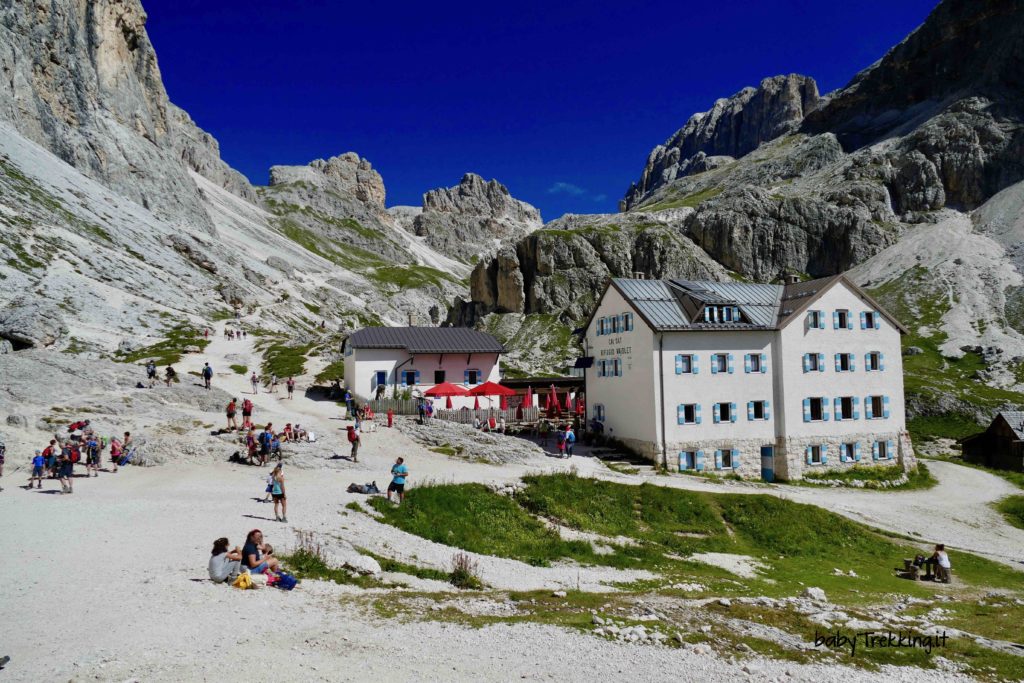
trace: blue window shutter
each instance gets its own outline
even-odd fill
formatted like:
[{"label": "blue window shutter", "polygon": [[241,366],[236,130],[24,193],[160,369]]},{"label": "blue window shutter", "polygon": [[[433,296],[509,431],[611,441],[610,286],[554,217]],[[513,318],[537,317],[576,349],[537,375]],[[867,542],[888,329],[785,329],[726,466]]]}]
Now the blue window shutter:
[{"label": "blue window shutter", "polygon": [[754,421],[754,401],[748,401],[747,406],[748,421]]},{"label": "blue window shutter", "polygon": [[855,361],[856,355],[851,353],[852,354],[848,354],[849,369],[850,373],[855,371]]},{"label": "blue window shutter", "polygon": [[679,404],[677,407],[677,423],[680,425],[686,424],[685,419],[685,409],[684,404]]},{"label": "blue window shutter", "polygon": [[699,356],[695,354],[691,356],[691,374],[699,374],[699,369],[698,364]]},{"label": "blue window shutter", "polygon": [[859,462],[861,458],[861,445],[859,441],[854,443],[854,447],[853,458],[855,462]]},{"label": "blue window shutter", "polygon": [[841,354],[836,353],[834,357],[835,369],[836,373],[841,371]]},{"label": "blue window shutter", "polygon": [[705,455],[703,450],[698,450],[695,455],[695,469],[698,471],[703,471],[705,468],[704,459],[704,455]]},{"label": "blue window shutter", "polygon": [[880,330],[880,317],[881,317],[878,311],[874,311],[874,329],[878,330],[879,328]]},{"label": "blue window shutter", "polygon": [[818,372],[824,372],[824,368],[825,366],[824,361],[825,357],[824,353],[818,353]]},{"label": "blue window shutter", "polygon": [[887,395],[883,397],[883,418],[890,418],[890,399]]},{"label": "blue window shutter", "polygon": [[716,402],[713,406],[713,423],[718,424],[720,423],[720,405]]},{"label": "blue window shutter", "polygon": [[846,463],[849,459],[847,455],[847,444],[840,444],[839,450],[840,456],[840,463]]},{"label": "blue window shutter", "polygon": [[887,443],[887,458],[891,460],[894,458],[895,453],[894,446],[894,442],[890,440]]},{"label": "blue window shutter", "polygon": [[805,353],[803,357],[803,369],[804,373],[810,372],[810,354]]},{"label": "blue window shutter", "polygon": [[867,329],[866,312],[862,311],[860,313],[860,329],[864,330]]},{"label": "blue window shutter", "polygon": [[678,454],[678,470],[681,472],[685,471],[687,462],[686,452],[680,451]]},{"label": "blue window shutter", "polygon": [[821,397],[822,421],[829,421],[829,415],[828,402],[827,397]]},{"label": "blue window shutter", "polygon": [[819,329],[824,329],[826,328],[824,315],[824,311],[818,311],[819,323]]},{"label": "blue window shutter", "polygon": [[710,322],[710,309],[706,306],[703,310],[704,316],[704,321],[706,322]]},{"label": "blue window shutter", "polygon": [[833,400],[833,412],[837,421],[842,421],[841,398],[839,397],[835,397]]},{"label": "blue window shutter", "polygon": [[733,470],[738,469],[739,465],[740,451],[739,449],[732,449],[732,466]]},{"label": "blue window shutter", "polygon": [[873,408],[873,404],[870,396],[866,396],[864,400],[865,404],[865,419],[874,419]]},{"label": "blue window shutter", "polygon": [[821,463],[826,465],[828,461],[827,458],[827,451],[828,449],[827,444],[821,444]]},{"label": "blue window shutter", "polygon": [[884,371],[885,367],[884,362],[884,356],[885,355],[880,352],[879,353],[879,369],[880,371]]},{"label": "blue window shutter", "polygon": [[833,325],[834,329],[838,330],[840,328],[839,313],[838,311],[833,311]]},{"label": "blue window shutter", "polygon": [[811,422],[810,403],[810,398],[805,398],[802,403],[803,405],[803,422]]},{"label": "blue window shutter", "polygon": [[420,371],[416,369],[414,379],[416,385],[420,385]]},{"label": "blue window shutter", "polygon": [[865,353],[865,372],[869,372],[872,371],[871,364],[871,353]]},{"label": "blue window shutter", "polygon": [[767,355],[764,353],[760,354],[761,368],[761,373],[764,374],[767,372]]},{"label": "blue window shutter", "polygon": [[852,399],[853,408],[852,419],[855,420],[859,420],[860,418],[859,412],[860,398],[855,396]]},{"label": "blue window shutter", "polygon": [[806,465],[812,465],[812,448],[808,445],[805,450]]},{"label": "blue window shutter", "polygon": [[717,354],[711,354],[711,374],[717,374],[718,372]]},{"label": "blue window shutter", "polygon": [[[464,373],[464,385],[468,386],[469,384],[469,370],[465,370]],[[599,375],[600,377],[600,372]]]},{"label": "blue window shutter", "polygon": [[846,329],[851,330],[853,329],[852,312],[848,310],[846,318]]},{"label": "blue window shutter", "polygon": [[747,375],[751,373],[751,354],[744,354],[744,371]]},{"label": "blue window shutter", "polygon": [[876,462],[879,458],[879,446],[877,441],[872,443],[872,459]]},{"label": "blue window shutter", "polygon": [[737,420],[737,412],[735,403],[730,403],[730,422],[735,423]]},{"label": "blue window shutter", "polygon": [[771,417],[770,412],[770,401],[766,400],[764,402],[764,419],[768,421]]},{"label": "blue window shutter", "polygon": [[731,353],[727,355],[727,370],[728,374],[733,374],[734,370],[734,364],[733,366],[734,357]]},{"label": "blue window shutter", "polygon": [[695,416],[695,424],[702,424],[701,412],[701,408],[700,404],[695,404],[694,408]]},{"label": "blue window shutter", "polygon": [[675,374],[682,374],[682,368],[683,358],[682,354],[677,354],[675,357]]},{"label": "blue window shutter", "polygon": [[714,451],[714,461],[715,459],[714,465],[716,470],[722,470],[722,451],[719,449]]}]

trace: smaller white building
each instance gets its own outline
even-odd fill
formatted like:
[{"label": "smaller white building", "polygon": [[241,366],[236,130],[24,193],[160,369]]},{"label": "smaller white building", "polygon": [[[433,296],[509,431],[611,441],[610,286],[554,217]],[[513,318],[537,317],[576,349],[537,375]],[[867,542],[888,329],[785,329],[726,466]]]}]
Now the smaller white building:
[{"label": "smaller white building", "polygon": [[[467,389],[487,381],[500,382],[500,356],[506,349],[490,334],[467,328],[403,327],[369,327],[356,331],[344,342],[345,380],[350,391],[363,399],[390,398],[409,392],[418,395],[436,385],[445,382],[460,385]],[[473,407],[474,397],[452,397],[453,408]]]}]

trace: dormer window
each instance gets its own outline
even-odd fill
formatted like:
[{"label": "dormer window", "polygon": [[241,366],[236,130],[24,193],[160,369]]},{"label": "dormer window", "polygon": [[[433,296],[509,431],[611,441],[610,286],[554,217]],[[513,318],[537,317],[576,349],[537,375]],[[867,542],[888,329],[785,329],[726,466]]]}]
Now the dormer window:
[{"label": "dormer window", "polygon": [[735,306],[709,306],[704,307],[704,322],[721,323],[741,322],[741,317],[739,308]]}]

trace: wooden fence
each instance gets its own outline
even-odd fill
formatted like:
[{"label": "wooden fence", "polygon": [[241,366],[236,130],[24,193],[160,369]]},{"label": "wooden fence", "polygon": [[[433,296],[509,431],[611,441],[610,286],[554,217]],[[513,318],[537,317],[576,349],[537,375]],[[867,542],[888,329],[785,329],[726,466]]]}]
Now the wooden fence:
[{"label": "wooden fence", "polygon": [[[471,424],[475,416],[485,421],[492,413],[497,420],[503,415],[507,423],[524,422],[536,422],[542,414],[541,410],[535,407],[523,408],[523,416],[521,420],[517,416],[518,411],[515,407],[504,410],[496,408],[492,410],[483,408],[478,410],[466,409],[435,409],[434,418],[467,424]],[[414,416],[418,415],[419,400],[414,399],[382,399],[367,401],[377,415],[385,415],[389,408],[397,415],[407,415]],[[361,405],[367,402],[357,399],[357,403]]]}]

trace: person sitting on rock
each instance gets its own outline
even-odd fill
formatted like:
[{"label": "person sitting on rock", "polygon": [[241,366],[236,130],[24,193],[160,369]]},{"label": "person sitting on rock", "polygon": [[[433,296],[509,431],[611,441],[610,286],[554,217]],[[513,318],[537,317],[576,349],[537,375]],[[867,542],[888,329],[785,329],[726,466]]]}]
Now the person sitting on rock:
[{"label": "person sitting on rock", "polygon": [[223,537],[214,541],[211,557],[208,566],[209,577],[214,583],[232,582],[241,573],[242,557],[242,551],[238,546],[229,551],[229,540]]}]

